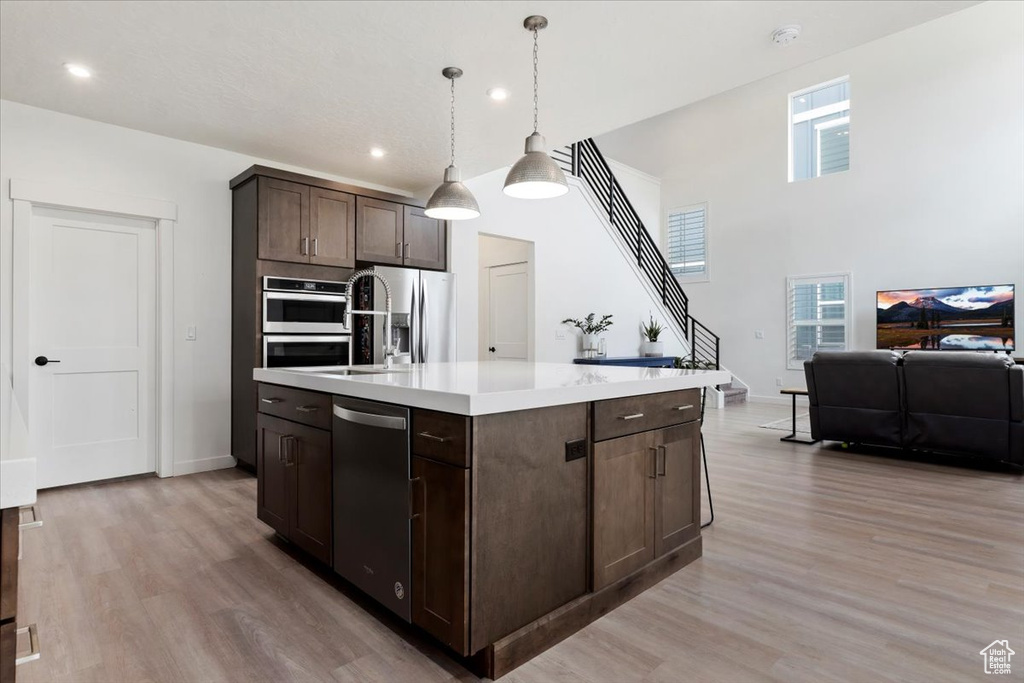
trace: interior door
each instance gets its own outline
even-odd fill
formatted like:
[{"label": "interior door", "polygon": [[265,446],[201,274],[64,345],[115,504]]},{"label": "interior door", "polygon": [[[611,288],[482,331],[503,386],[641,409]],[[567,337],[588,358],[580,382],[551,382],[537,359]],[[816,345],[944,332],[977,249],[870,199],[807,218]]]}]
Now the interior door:
[{"label": "interior door", "polygon": [[309,204],[310,210],[310,236],[312,243],[309,263],[340,267],[355,267],[355,199],[353,195],[323,188],[311,187]]},{"label": "interior door", "polygon": [[32,363],[28,381],[29,396],[28,423],[32,447],[37,459],[39,489],[155,471],[155,421],[156,243],[154,222],[109,215],[81,213],[35,208],[29,236],[29,352],[32,357],[20,362]]},{"label": "interior door", "polygon": [[489,319],[488,360],[527,360],[528,350],[528,271],[526,262],[507,265],[488,267],[489,287],[489,300],[488,311]]},{"label": "interior door", "polygon": [[655,554],[660,556],[699,535],[700,505],[699,486],[693,486],[700,476],[700,421],[693,421],[684,424],[659,430],[654,434],[657,451],[655,490]]}]

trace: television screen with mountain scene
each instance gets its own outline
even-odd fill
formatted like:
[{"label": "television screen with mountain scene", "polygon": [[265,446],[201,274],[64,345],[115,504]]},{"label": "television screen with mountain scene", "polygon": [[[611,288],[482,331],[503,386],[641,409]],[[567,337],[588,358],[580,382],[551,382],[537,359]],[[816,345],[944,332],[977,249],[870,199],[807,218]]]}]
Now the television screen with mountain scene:
[{"label": "television screen with mountain scene", "polygon": [[877,324],[876,347],[882,349],[995,350],[1012,350],[1014,346],[1014,285],[995,285],[952,288],[882,291],[877,292]]}]

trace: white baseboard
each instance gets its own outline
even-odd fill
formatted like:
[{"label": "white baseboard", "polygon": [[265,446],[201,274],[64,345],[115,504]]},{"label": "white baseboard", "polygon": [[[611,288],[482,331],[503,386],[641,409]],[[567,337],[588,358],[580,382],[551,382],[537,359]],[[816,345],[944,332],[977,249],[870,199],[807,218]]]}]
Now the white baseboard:
[{"label": "white baseboard", "polygon": [[[792,397],[788,395],[786,396],[765,396],[748,394],[747,401],[758,403],[766,403],[790,406],[792,405]],[[802,406],[806,407],[808,398],[805,396],[797,396],[797,404],[798,408]]]},{"label": "white baseboard", "polygon": [[207,458],[190,460],[174,463],[173,476],[179,476],[221,469],[234,468],[237,462],[236,458],[230,455],[223,455]]}]

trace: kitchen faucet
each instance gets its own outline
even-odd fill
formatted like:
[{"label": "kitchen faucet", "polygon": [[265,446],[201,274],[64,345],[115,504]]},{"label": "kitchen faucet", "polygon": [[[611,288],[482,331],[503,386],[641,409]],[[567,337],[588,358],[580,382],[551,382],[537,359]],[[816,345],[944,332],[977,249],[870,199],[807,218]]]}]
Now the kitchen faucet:
[{"label": "kitchen faucet", "polygon": [[[384,369],[391,369],[392,359],[397,353],[392,343],[392,298],[389,283],[380,273],[371,268],[356,272],[347,280],[346,293],[346,300],[348,304],[346,311],[346,327],[351,330],[352,314],[367,315],[385,315],[384,327],[385,333],[384,350]],[[385,306],[385,311],[367,310],[352,310],[352,301],[353,287],[356,282],[365,277],[376,277],[382,284],[386,293]]]}]

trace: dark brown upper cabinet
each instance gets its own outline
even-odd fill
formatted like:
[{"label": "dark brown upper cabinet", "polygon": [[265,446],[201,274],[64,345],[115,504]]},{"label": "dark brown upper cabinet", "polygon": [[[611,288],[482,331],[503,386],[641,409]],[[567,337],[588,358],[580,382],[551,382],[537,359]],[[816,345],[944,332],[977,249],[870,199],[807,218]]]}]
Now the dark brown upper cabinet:
[{"label": "dark brown upper cabinet", "polygon": [[359,197],[357,201],[358,208],[357,227],[357,260],[380,264],[395,265],[437,270],[444,270],[446,266],[446,235],[445,222],[427,216],[422,208],[403,205],[374,199]]},{"label": "dark brown upper cabinet", "polygon": [[258,199],[259,259],[344,267],[353,267],[355,263],[355,196],[345,193],[272,178],[259,177]]},{"label": "dark brown upper cabinet", "polygon": [[404,206],[404,265],[423,269],[444,270],[446,266],[446,234],[444,221],[428,217],[422,208]]},{"label": "dark brown upper cabinet", "polygon": [[357,206],[356,258],[360,261],[392,265],[403,265],[404,225],[404,206],[396,203],[363,197],[357,197]]},{"label": "dark brown upper cabinet", "polygon": [[309,262],[313,264],[350,268],[355,266],[355,242],[356,208],[354,195],[323,188],[310,187],[310,228],[309,232],[311,243]]},{"label": "dark brown upper cabinet", "polygon": [[277,179],[260,177],[258,181],[258,259],[309,263],[309,218],[310,186]]}]

